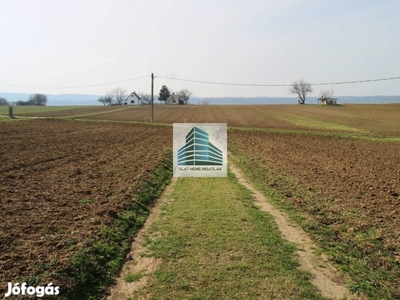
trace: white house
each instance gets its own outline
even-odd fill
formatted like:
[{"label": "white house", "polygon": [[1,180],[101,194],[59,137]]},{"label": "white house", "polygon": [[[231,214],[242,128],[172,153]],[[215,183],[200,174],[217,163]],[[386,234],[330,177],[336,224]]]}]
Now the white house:
[{"label": "white house", "polygon": [[165,103],[167,105],[183,105],[185,104],[184,100],[180,99],[175,93],[172,93],[167,99]]},{"label": "white house", "polygon": [[142,100],[134,91],[126,98],[122,104],[125,105],[140,105],[142,104]]},{"label": "white house", "polygon": [[332,98],[328,97],[329,98],[322,97],[318,99],[318,102],[323,105],[337,105],[337,100],[336,98]]}]

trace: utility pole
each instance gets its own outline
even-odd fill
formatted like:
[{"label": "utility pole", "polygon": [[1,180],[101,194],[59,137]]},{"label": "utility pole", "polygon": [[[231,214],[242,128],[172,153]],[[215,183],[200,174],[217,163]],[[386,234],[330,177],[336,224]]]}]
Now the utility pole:
[{"label": "utility pole", "polygon": [[154,120],[154,76],[152,72],[151,77],[151,121],[153,124]]}]

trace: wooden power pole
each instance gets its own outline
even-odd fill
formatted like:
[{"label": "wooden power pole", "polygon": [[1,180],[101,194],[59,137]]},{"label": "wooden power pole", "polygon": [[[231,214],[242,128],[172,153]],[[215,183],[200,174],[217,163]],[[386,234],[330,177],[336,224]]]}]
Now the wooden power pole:
[{"label": "wooden power pole", "polygon": [[152,72],[151,77],[151,121],[153,124],[154,120],[154,76]]}]

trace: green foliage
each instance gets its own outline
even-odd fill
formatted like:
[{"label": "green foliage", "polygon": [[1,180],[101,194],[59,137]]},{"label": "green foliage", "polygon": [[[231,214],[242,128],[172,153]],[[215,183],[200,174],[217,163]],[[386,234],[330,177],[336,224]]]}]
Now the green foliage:
[{"label": "green foliage", "polygon": [[166,101],[168,98],[169,96],[170,98],[170,93],[166,85],[165,86],[164,84],[160,90],[158,100],[162,101]]}]

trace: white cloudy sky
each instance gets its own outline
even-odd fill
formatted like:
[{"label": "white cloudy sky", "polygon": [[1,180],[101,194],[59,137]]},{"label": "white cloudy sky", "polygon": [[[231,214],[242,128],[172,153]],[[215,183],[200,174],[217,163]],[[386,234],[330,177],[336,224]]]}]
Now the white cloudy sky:
[{"label": "white cloudy sky", "polygon": [[[71,93],[100,94],[119,86],[129,91],[150,92],[150,74],[193,80],[236,83],[273,84],[288,84],[300,78],[312,83],[346,81],[400,76],[400,1],[396,0],[188,0],[107,0],[66,0],[0,0],[0,92],[38,92],[50,94]],[[155,78],[155,94],[164,83],[173,90],[187,88],[193,91],[195,96],[290,96],[287,87],[248,87],[200,84],[165,79]],[[323,88],[334,89],[336,95],[400,95],[400,80],[360,84],[314,87],[314,96]],[[147,78],[119,83],[83,88],[64,88],[85,85],[92,85],[129,79],[146,75]]]}]

